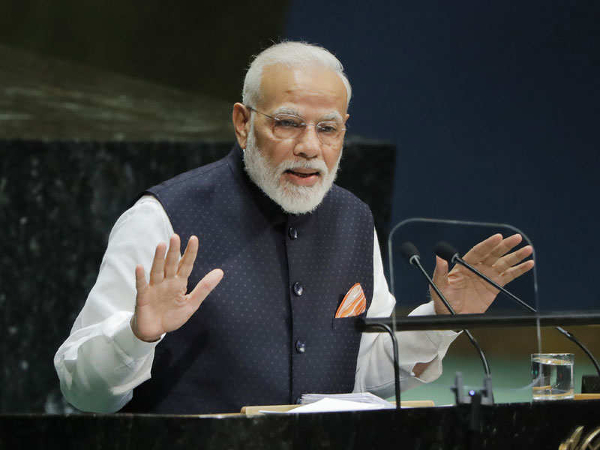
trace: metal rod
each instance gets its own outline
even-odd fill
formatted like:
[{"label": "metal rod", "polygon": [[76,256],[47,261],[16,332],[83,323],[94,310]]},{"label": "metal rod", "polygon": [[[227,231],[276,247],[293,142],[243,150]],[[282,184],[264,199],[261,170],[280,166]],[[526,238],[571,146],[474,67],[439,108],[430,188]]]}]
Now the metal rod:
[{"label": "metal rod", "polygon": [[508,327],[521,327],[536,326],[539,320],[540,326],[577,325],[600,325],[600,313],[587,311],[575,311],[568,313],[547,313],[520,315],[514,314],[472,314],[425,316],[396,317],[396,318],[387,317],[359,319],[358,325],[361,330],[367,332],[378,332],[374,329],[369,328],[375,324],[384,324],[399,331],[420,330],[451,330],[467,328]]},{"label": "metal rod", "polygon": [[386,323],[380,323],[374,322],[369,326],[377,328],[381,328],[389,334],[391,338],[393,347],[394,369],[395,399],[396,397],[396,409],[401,410],[400,394],[401,396],[400,385],[399,365],[398,346],[397,339],[395,334],[391,328]]}]

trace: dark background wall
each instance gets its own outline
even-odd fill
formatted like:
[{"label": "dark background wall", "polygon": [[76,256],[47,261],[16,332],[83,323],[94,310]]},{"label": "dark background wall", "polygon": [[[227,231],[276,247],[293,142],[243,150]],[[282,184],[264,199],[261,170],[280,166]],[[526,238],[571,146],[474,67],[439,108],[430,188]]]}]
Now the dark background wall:
[{"label": "dark background wall", "polygon": [[286,37],[319,43],[335,52],[345,65],[355,92],[350,111],[351,130],[365,136],[389,139],[397,144],[396,172],[392,215],[394,222],[416,216],[511,223],[526,232],[536,246],[541,308],[548,309],[594,308],[600,299],[595,283],[600,242],[597,238],[600,153],[598,142],[598,123],[600,119],[600,3],[592,1],[517,1],[485,2],[470,0],[457,2],[435,1],[411,2],[329,2],[324,15],[320,1],[293,1],[289,10]]},{"label": "dark background wall", "polygon": [[158,0],[99,1],[63,0],[54,3],[41,0],[6,0],[0,6],[0,42],[13,47],[86,65],[199,93],[206,93],[228,101],[237,101],[242,79],[250,56],[280,37],[287,5],[286,1],[266,0],[252,3],[251,7],[243,1],[213,2],[185,0],[170,3]]}]

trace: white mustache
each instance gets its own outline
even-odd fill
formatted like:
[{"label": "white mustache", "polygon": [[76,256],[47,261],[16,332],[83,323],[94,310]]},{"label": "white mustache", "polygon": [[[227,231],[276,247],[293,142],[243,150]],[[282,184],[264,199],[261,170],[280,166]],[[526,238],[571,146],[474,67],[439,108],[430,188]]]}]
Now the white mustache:
[{"label": "white mustache", "polygon": [[279,164],[277,168],[280,173],[282,173],[288,170],[303,169],[312,171],[317,172],[321,175],[325,175],[328,173],[328,169],[326,165],[323,160],[307,161],[294,161],[286,160]]}]

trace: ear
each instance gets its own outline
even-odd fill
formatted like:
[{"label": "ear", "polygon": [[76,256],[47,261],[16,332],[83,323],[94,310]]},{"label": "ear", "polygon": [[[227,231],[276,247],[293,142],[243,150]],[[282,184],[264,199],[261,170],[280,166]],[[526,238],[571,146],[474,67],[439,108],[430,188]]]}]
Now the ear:
[{"label": "ear", "polygon": [[[349,114],[346,114],[344,119],[343,121],[343,125],[345,130],[344,133],[347,133],[347,125],[346,125],[348,120],[350,116]],[[344,141],[346,138],[346,134],[344,134]]]},{"label": "ear", "polygon": [[233,107],[232,118],[234,128],[237,140],[239,145],[242,149],[245,149],[248,135],[250,130],[250,116],[251,112],[246,106],[241,103],[235,103]]}]

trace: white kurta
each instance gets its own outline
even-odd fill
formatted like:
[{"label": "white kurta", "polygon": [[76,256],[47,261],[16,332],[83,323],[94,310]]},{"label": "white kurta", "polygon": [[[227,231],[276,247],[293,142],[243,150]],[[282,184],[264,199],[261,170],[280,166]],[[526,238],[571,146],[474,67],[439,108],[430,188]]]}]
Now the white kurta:
[{"label": "white kurta", "polygon": [[[134,311],[136,294],[135,281],[135,265],[143,264],[148,279],[156,245],[161,242],[168,242],[174,231],[167,215],[161,204],[153,196],[144,196],[119,218],[112,230],[97,280],[72,328],[70,336],[57,351],[54,361],[63,394],[70,403],[83,411],[114,412],[122,408],[132,397],[134,388],[151,377],[151,371],[155,348],[160,342],[147,343],[135,338],[129,323]],[[415,331],[398,333],[402,390],[438,379],[442,371],[442,360],[449,346],[458,334],[451,331]],[[358,356],[354,392],[369,391],[385,397],[393,395],[393,361],[391,338],[385,334],[366,333],[362,336]],[[366,317],[382,317],[391,315],[396,301],[389,292],[383,269],[377,237],[375,233],[373,262],[374,278],[373,299]],[[410,315],[435,315],[432,301],[417,308]],[[417,362],[431,362],[419,379],[412,374],[412,369]],[[202,258],[202,242],[200,242],[198,258]],[[202,314],[202,307],[195,314]]]}]

